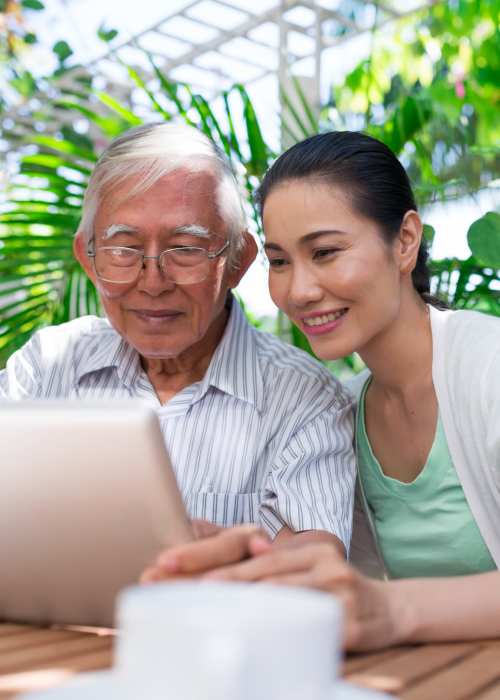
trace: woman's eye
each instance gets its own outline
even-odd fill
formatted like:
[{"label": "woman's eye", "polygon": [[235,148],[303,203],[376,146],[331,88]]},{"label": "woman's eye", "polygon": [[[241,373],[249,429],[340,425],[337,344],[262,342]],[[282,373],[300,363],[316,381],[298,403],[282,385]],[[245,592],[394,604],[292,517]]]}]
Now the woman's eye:
[{"label": "woman's eye", "polygon": [[268,259],[269,266],[272,268],[281,268],[287,264],[287,260],[279,258],[280,259],[276,258],[274,259]]},{"label": "woman's eye", "polygon": [[319,260],[328,259],[334,255],[340,249],[334,248],[326,248],[324,249],[318,249],[313,252],[313,260]]}]

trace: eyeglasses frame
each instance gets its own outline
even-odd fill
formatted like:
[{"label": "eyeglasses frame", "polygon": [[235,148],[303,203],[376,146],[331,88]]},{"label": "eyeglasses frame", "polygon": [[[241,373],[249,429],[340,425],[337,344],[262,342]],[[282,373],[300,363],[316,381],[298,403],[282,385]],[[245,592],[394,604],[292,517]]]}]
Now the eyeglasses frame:
[{"label": "eyeglasses frame", "polygon": [[[161,257],[166,253],[187,249],[192,250],[194,249],[203,251],[209,261],[215,259],[223,254],[225,250],[229,247],[230,241],[226,240],[223,246],[218,251],[210,253],[196,246],[180,246],[176,248],[169,248],[162,251],[159,255],[153,256],[148,256],[141,252],[142,258],[142,265],[135,278],[134,283],[138,278],[141,271],[145,269],[144,260],[157,260],[159,268],[164,275],[165,273],[160,261]],[[92,246],[96,244],[93,238],[88,244],[87,253],[87,257],[92,258],[95,272],[97,277],[102,281],[112,284],[132,284],[132,282],[124,282],[114,281],[103,278],[98,274],[95,263],[96,253],[96,249],[92,250]],[[136,249],[125,246],[114,246],[110,245],[104,247],[125,249],[140,253]],[[199,280],[200,282],[206,279],[206,275],[203,279]],[[175,284],[184,284],[175,281]]]}]

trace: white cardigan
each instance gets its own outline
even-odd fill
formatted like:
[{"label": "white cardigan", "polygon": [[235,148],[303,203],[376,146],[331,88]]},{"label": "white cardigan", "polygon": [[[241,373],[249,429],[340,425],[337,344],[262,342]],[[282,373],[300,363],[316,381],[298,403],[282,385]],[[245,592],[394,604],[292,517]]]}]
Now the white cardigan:
[{"label": "white cardigan", "polygon": [[[484,540],[498,568],[500,568],[500,319],[472,311],[441,311],[429,306],[433,344],[433,360],[432,373],[440,414],[452,460],[463,488],[466,499]],[[358,481],[350,558],[351,562],[368,575],[382,577],[385,572],[370,516],[365,507],[365,500]],[[367,376],[366,371],[346,384],[358,397]]]}]

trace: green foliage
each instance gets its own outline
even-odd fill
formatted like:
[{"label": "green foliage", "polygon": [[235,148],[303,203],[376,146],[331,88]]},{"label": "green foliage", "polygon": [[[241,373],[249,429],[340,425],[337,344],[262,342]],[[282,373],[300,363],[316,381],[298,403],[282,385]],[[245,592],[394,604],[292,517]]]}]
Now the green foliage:
[{"label": "green foliage", "polygon": [[73,53],[73,51],[69,45],[66,41],[60,40],[55,43],[53,47],[53,51],[56,55],[60,63],[63,64]]},{"label": "green foliage", "polygon": [[493,268],[500,269],[500,214],[493,212],[489,212],[473,223],[469,229],[468,234],[468,242],[472,252],[476,259],[486,266]]},{"label": "green foliage", "polygon": [[43,3],[38,0],[22,0],[21,4],[23,8],[38,11],[43,10],[45,7]]},{"label": "green foliage", "polygon": [[103,41],[107,43],[111,42],[118,34],[118,31],[115,29],[107,29],[103,23],[99,28],[97,32],[98,37]]},{"label": "green foliage", "polygon": [[452,0],[438,3],[397,23],[392,32],[373,30],[371,57],[359,63],[342,84],[334,87],[330,103],[322,113],[327,125],[364,130],[385,142],[399,155],[407,166],[421,204],[475,192],[486,185],[499,174],[499,157],[500,123],[498,117],[500,61],[499,0]]},{"label": "green foliage", "polygon": [[[290,116],[284,130],[292,140],[299,140],[326,128],[362,128],[386,142],[398,153],[413,178],[421,204],[477,192],[498,176],[498,149],[499,125],[497,113],[500,50],[497,23],[499,0],[452,0],[435,5],[410,20],[400,21],[391,35],[374,33],[372,54],[348,75],[343,85],[334,86],[330,103],[324,107],[319,124],[297,81],[293,85],[295,96],[282,95]],[[74,89],[61,89],[53,77],[68,69],[73,50],[64,40],[53,46],[59,63],[54,75],[36,80],[16,57],[19,37],[26,46],[36,40],[21,28],[14,42],[4,42],[3,55],[10,85],[16,91],[27,115],[1,133],[20,154],[19,170],[10,182],[6,201],[0,209],[0,364],[38,328],[47,324],[60,323],[83,314],[100,312],[98,295],[72,256],[72,241],[79,224],[83,193],[93,165],[105,145],[124,130],[143,122],[144,108],[138,113],[131,99],[119,100],[103,90],[94,89],[91,77],[82,72]],[[255,109],[245,89],[240,84],[223,93],[218,108],[188,86],[171,82],[149,56],[151,74],[146,76],[131,66],[124,66],[132,91],[140,94],[142,107],[148,105],[147,119],[180,119],[200,129],[224,151],[237,170],[248,195],[248,205],[255,231],[261,236],[260,222],[253,197],[256,185],[276,155],[266,142]],[[431,260],[432,290],[457,308],[477,308],[500,316],[500,252],[499,215],[491,212],[472,225],[468,237],[471,253],[468,259]],[[297,328],[284,329],[294,344],[310,352],[308,341]],[[333,366],[335,372],[359,369],[359,358],[351,357]],[[102,25],[97,34],[103,42],[113,41],[117,32]],[[43,9],[37,0],[26,0],[20,4],[29,11]],[[432,249],[434,229],[425,225],[424,235]],[[52,133],[51,125],[60,124],[56,133]]]},{"label": "green foliage", "polygon": [[423,235],[429,246],[431,246],[434,240],[435,234],[435,230],[432,226],[428,224],[424,224],[423,227]]},{"label": "green foliage", "polygon": [[[94,138],[78,133],[66,123],[55,136],[31,131],[23,135],[19,145],[36,146],[36,151],[21,156],[19,171],[10,184],[8,201],[0,213],[0,366],[14,350],[22,345],[36,329],[44,325],[64,322],[81,315],[100,312],[99,301],[94,287],[80,269],[72,254],[73,237],[78,228],[83,195],[92,167],[98,157],[96,143],[104,144],[124,130],[142,123],[142,119],[129,107],[101,91],[83,86],[81,94],[85,96],[84,102],[69,94],[58,97],[51,103],[52,109],[84,117],[93,130]],[[152,112],[158,112],[166,121],[175,115],[204,131],[240,169],[244,186],[250,194],[275,155],[264,141],[254,108],[245,89],[240,84],[223,94],[225,120],[216,118],[211,106],[202,96],[193,92],[188,85],[173,84],[151,61],[159,85],[154,93],[135,69],[128,68],[130,78],[150,101]],[[236,134],[233,103],[244,116],[243,128]],[[252,211],[256,223],[259,218],[251,203]],[[46,120],[54,114],[49,111]]]}]

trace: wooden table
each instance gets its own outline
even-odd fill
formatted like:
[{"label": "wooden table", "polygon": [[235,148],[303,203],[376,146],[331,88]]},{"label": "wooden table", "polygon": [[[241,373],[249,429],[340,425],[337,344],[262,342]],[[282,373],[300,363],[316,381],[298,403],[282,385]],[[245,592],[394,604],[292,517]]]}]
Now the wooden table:
[{"label": "wooden table", "polygon": [[[381,652],[348,656],[344,664],[344,676],[347,680],[370,688],[384,690],[404,700],[500,700],[500,640],[469,643],[437,644],[395,648]],[[40,628],[0,623],[0,700],[12,699],[18,692],[59,685],[77,672],[108,668],[112,663],[113,634],[103,630],[98,633],[71,629]]]}]

